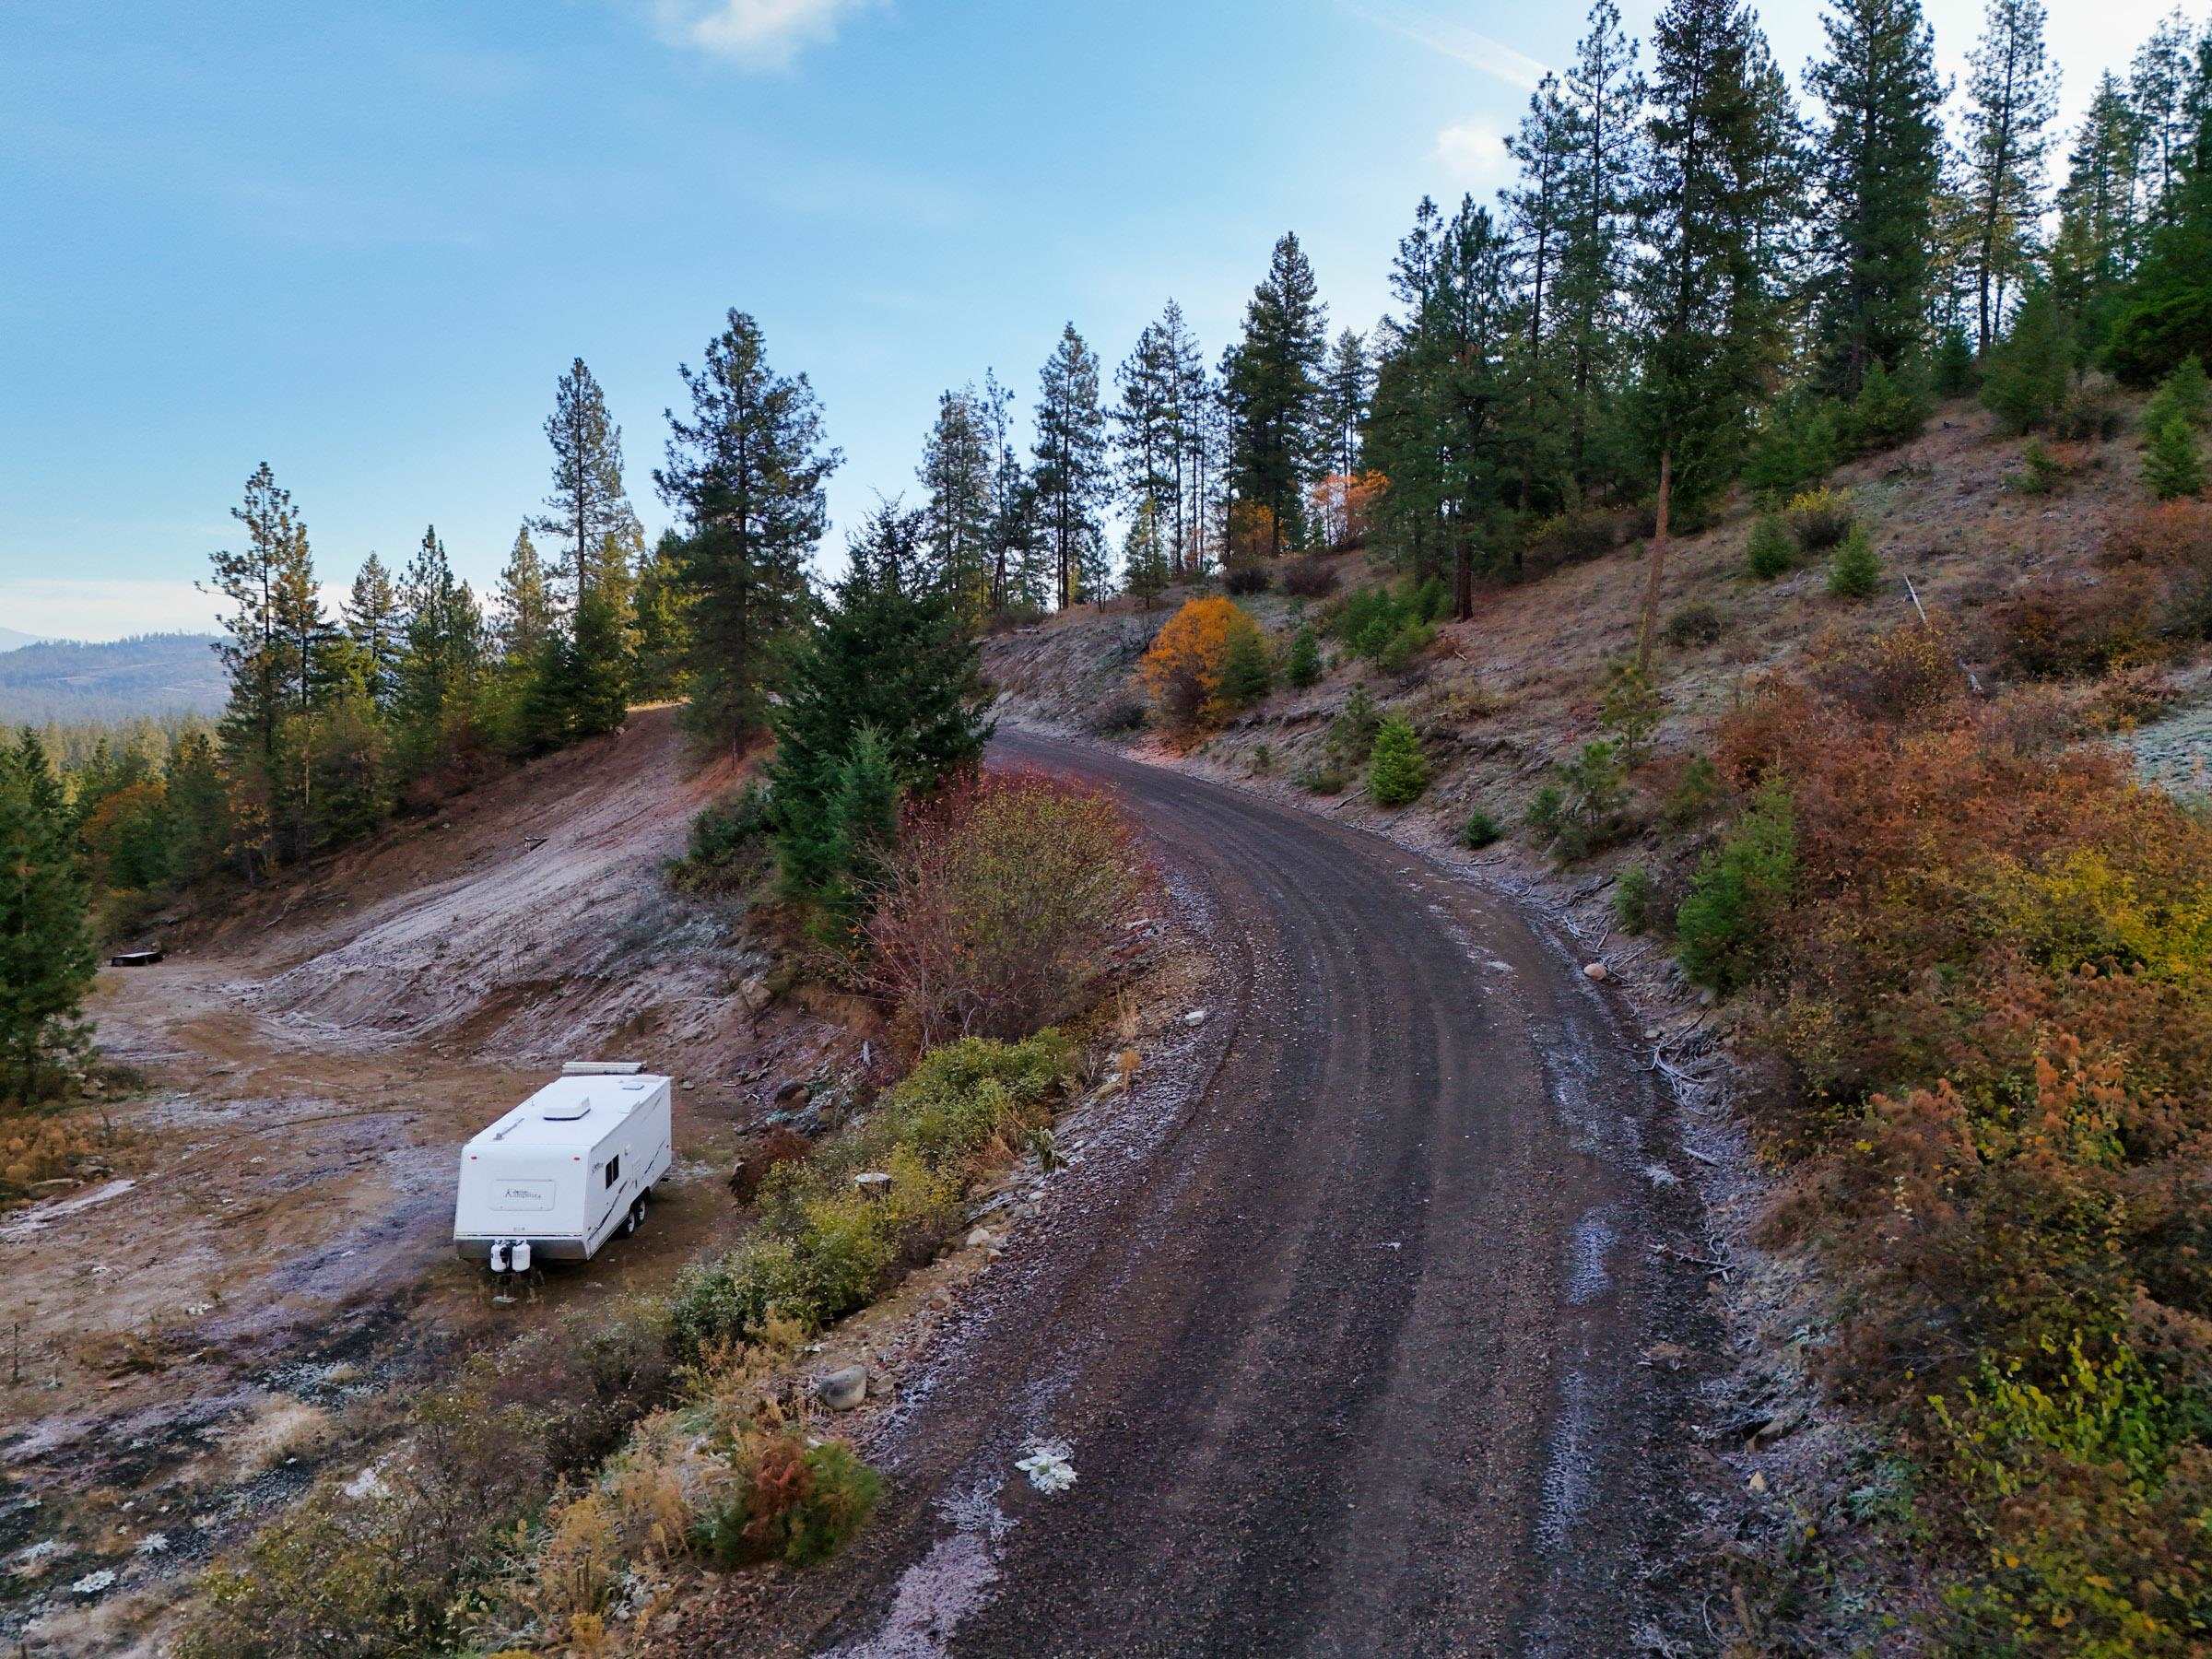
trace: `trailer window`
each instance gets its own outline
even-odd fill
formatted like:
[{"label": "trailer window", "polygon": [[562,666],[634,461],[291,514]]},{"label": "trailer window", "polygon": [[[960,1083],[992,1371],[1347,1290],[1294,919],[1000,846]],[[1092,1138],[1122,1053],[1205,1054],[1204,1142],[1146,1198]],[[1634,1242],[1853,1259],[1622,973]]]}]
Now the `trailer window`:
[{"label": "trailer window", "polygon": [[618,1177],[621,1158],[618,1156],[609,1159],[606,1167],[606,1185],[610,1189],[616,1184]]}]

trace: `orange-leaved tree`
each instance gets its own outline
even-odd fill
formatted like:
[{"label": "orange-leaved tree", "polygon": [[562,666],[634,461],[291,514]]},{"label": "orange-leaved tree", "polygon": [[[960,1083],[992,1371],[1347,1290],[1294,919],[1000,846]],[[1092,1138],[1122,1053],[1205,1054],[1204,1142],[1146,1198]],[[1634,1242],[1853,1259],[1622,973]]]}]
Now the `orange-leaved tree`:
[{"label": "orange-leaved tree", "polygon": [[1264,646],[1257,625],[1227,597],[1210,596],[1190,600],[1163,626],[1139,665],[1139,676],[1147,694],[1170,726],[1184,732],[1221,718],[1231,710],[1223,698],[1223,672],[1240,639]]}]

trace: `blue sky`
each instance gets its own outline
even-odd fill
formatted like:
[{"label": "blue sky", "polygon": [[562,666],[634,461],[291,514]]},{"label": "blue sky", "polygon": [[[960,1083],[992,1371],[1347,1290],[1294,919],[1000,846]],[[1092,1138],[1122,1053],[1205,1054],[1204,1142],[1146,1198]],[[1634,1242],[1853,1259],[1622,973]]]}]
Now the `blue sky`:
[{"label": "blue sky", "polygon": [[[398,563],[434,520],[463,573],[485,587],[547,483],[542,421],[571,357],[592,364],[625,431],[631,494],[651,528],[668,521],[650,485],[677,378],[732,305],[759,318],[777,365],[811,375],[847,464],[832,484],[828,563],[877,492],[906,492],[938,392],[994,369],[1026,399],[1064,321],[1072,318],[1111,365],[1171,293],[1218,354],[1281,229],[1300,232],[1337,323],[1366,329],[1383,307],[1387,260],[1420,194],[1488,196],[1507,176],[1501,147],[1543,65],[1565,64],[1583,18],[1568,8],[1314,0],[928,5],[920,0],[538,0],[534,4],[12,4],[0,12],[0,200],[7,204],[0,256],[0,625],[81,638],[209,623],[213,607],[192,590],[250,468],[266,458],[303,508],[324,581],[338,587],[371,547]],[[2055,1],[2051,29],[2073,113],[2105,63],[2124,60],[2164,7],[2155,0]],[[1770,6],[1769,33],[1794,75],[1820,43],[1815,6]],[[1941,58],[1957,67],[1979,27],[1974,0],[1931,0]],[[1631,0],[1622,9],[1641,33],[1654,6]]]}]

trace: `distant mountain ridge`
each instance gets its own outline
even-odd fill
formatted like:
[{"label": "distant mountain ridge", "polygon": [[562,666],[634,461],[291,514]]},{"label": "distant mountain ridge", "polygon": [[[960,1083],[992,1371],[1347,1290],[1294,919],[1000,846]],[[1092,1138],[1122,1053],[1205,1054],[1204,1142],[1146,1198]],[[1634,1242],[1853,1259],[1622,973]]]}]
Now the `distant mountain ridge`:
[{"label": "distant mountain ridge", "polygon": [[28,645],[48,642],[43,637],[0,626],[0,652],[9,652]]},{"label": "distant mountain ridge", "polygon": [[220,710],[227,697],[227,679],[213,649],[215,636],[196,633],[159,633],[110,641],[39,641],[0,650],[0,722],[9,725],[107,722],[182,714],[213,714]]}]

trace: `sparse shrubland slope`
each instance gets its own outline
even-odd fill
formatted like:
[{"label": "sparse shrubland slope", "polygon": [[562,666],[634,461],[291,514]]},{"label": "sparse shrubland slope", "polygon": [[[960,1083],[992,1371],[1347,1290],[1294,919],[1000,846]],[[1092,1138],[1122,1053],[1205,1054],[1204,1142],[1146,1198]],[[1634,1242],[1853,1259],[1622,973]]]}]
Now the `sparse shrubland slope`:
[{"label": "sparse shrubland slope", "polygon": [[[2086,606],[2088,594],[2128,589],[2129,579],[2104,562],[2107,540],[2150,508],[2132,420],[2113,438],[2042,447],[2065,470],[2049,494],[2021,490],[2030,440],[2003,438],[1977,405],[1947,404],[1916,441],[1839,469],[1832,482],[1869,533],[1886,571],[1877,594],[1861,604],[1830,596],[1826,555],[1799,553],[1788,573],[1766,582],[1747,575],[1745,553],[1759,514],[1740,499],[1709,532],[1674,541],[1662,593],[1655,676],[1668,705],[1656,738],[1659,751],[1690,751],[1762,673],[1797,666],[1825,637],[1860,635],[1916,618],[1907,579],[1933,618],[1952,627],[1976,676],[1993,688],[2007,680],[2006,642],[2018,629],[2007,601],[2046,595]],[[1503,816],[1518,814],[1551,766],[1596,735],[1606,665],[1634,651],[1646,549],[1632,513],[1605,520],[1602,550],[1522,583],[1478,589],[1472,620],[1439,623],[1435,644],[1400,674],[1350,662],[1342,643],[1324,639],[1321,656],[1337,666],[1304,691],[1284,687],[1203,735],[1203,758],[1242,771],[1253,770],[1263,745],[1271,771],[1286,781],[1321,755],[1328,726],[1356,685],[1416,724],[1437,771],[1419,811],[1453,825],[1480,804]],[[1006,714],[1105,735],[1132,735],[1143,701],[1135,665],[1185,593],[1178,589],[1147,612],[1122,600],[1099,612],[1086,606],[989,641],[984,661]],[[2186,649],[2159,665],[2178,695],[2136,738],[2179,779],[2189,772],[2171,738],[2189,726],[2204,677]],[[1286,595],[1279,578],[1268,592],[1241,601],[1285,652],[1301,621],[1321,621],[1332,601]],[[1394,579],[1386,566],[1357,551],[1328,559],[1340,594]]]},{"label": "sparse shrubland slope", "polygon": [[[1963,1653],[2190,1653],[2212,1625],[2212,1289],[2198,1263],[2212,1208],[2202,1175],[2212,1120],[2212,820],[2184,797],[2202,786],[2212,511],[2201,499],[2153,501],[2132,406],[2076,442],[2000,438],[1979,409],[1953,404],[1914,442],[1839,471],[1830,499],[1788,510],[1781,574],[1748,573],[1760,515],[1742,501],[1672,550],[1648,692],[1618,673],[1633,657],[1646,564],[1626,518],[1583,558],[1479,595],[1465,623],[1357,552],[1334,559],[1335,595],[1246,597],[1286,665],[1301,629],[1320,637],[1323,674],[1176,730],[1169,704],[1135,701],[1152,633],[1174,610],[1072,617],[994,641],[987,659],[1006,714],[1123,736],[1426,842],[1500,843],[1484,860],[1577,900],[1606,893],[1616,962],[1652,1013],[1703,998],[1655,1036],[1724,1034],[1724,1083],[1768,1176],[1735,1240],[1747,1277],[1732,1291],[1757,1381],[1740,1471],[1755,1496],[1729,1559],[1739,1619],[1783,1652],[1855,1652],[1870,1640]],[[1813,1389],[1847,1411],[1776,1453],[1761,1440],[1792,1435]],[[1878,1631],[1863,1615],[1881,1599],[1903,1620]],[[1778,1290],[1810,1265],[1819,1291]],[[1872,592],[1837,577],[1853,558]]]}]

